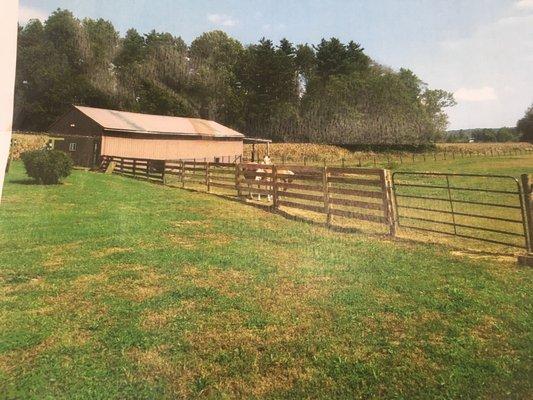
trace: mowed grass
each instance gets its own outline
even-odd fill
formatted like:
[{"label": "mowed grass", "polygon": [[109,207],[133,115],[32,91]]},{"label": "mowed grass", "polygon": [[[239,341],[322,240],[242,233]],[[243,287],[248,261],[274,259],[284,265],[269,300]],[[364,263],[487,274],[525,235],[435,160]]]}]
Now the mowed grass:
[{"label": "mowed grass", "polygon": [[155,185],[122,177],[77,171],[62,185],[46,187],[26,184],[20,164],[15,163],[7,179],[0,215],[0,397],[32,399],[259,398],[420,398],[531,398],[533,342],[532,306],[533,270],[495,259],[474,260],[451,255],[446,247],[414,244],[355,234],[337,233],[214,196]]},{"label": "mowed grass", "polygon": [[435,160],[427,157],[425,163],[423,160],[415,159],[415,163],[407,162],[400,164],[396,161],[392,166],[394,171],[416,171],[439,172],[456,173],[477,174],[506,175],[519,178],[521,174],[533,174],[533,154],[518,154],[520,155],[492,156],[476,156],[452,159],[449,157],[445,160],[441,159]]}]

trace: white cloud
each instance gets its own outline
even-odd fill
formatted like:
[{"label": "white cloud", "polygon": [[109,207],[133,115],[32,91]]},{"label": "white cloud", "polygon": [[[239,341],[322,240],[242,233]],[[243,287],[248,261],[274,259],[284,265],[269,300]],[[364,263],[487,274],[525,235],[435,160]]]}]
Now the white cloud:
[{"label": "white cloud", "polygon": [[515,7],[519,9],[533,9],[533,0],[520,0],[515,3]]},{"label": "white cloud", "polygon": [[25,6],[19,6],[19,15],[18,19],[21,24],[26,24],[29,20],[34,19],[38,19],[42,21],[46,20],[48,17],[48,13],[45,11],[37,8]]},{"label": "white cloud", "polygon": [[237,25],[237,20],[230,16],[223,14],[208,14],[207,16],[207,20],[213,24],[225,27],[232,27],[236,25]]},{"label": "white cloud", "polygon": [[492,21],[480,21],[467,36],[451,38],[440,43],[433,53],[427,55],[422,68],[418,72],[431,86],[455,91],[455,97],[458,101],[458,105],[447,110],[450,117],[451,128],[514,126],[532,100],[533,84],[531,73],[533,66],[533,13],[529,11],[525,12],[514,6],[520,2],[514,2],[512,7],[495,16]]},{"label": "white cloud", "polygon": [[474,102],[488,101],[497,99],[496,91],[493,87],[487,86],[479,88],[469,88],[463,87],[454,92],[454,96],[457,101]]}]

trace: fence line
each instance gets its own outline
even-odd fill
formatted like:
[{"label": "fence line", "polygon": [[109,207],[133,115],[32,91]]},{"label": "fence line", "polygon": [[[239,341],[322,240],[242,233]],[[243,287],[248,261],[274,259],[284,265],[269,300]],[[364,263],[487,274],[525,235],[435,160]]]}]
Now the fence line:
[{"label": "fence line", "polygon": [[[350,166],[362,167],[368,165],[376,167],[383,164],[388,165],[395,163],[401,165],[413,164],[417,162],[433,162],[478,157],[493,157],[527,155],[533,154],[533,148],[513,149],[490,149],[481,151],[465,150],[450,150],[420,153],[362,153],[349,158],[343,157],[335,159],[327,158],[323,158],[316,156],[306,156],[296,159],[294,157],[285,155],[270,157],[274,163],[283,164],[301,164],[305,166],[310,165],[334,165],[343,167]],[[245,157],[242,161],[249,162],[250,158]]]},{"label": "fence line", "polygon": [[[254,163],[244,163],[173,160],[154,160],[113,157],[105,156],[100,169],[124,175],[161,183],[195,189],[199,186],[210,192],[215,188],[223,190],[232,197],[258,199],[265,195],[267,204],[276,210],[280,207],[308,212],[324,217],[324,223],[331,227],[334,218],[371,222],[387,228],[389,235],[396,236],[398,228],[416,230],[477,240],[495,244],[525,248],[529,253],[533,253],[533,220],[532,179],[527,175],[522,176],[521,182],[512,177],[489,175],[403,172],[390,173],[387,169],[291,165],[269,165]],[[496,183],[496,179],[512,180],[514,185],[512,189]],[[406,181],[398,177],[422,177],[425,181]],[[481,187],[479,182],[486,178],[488,187]],[[521,238],[522,242],[513,241],[508,238]],[[463,183],[455,184],[452,180],[460,179]]]}]

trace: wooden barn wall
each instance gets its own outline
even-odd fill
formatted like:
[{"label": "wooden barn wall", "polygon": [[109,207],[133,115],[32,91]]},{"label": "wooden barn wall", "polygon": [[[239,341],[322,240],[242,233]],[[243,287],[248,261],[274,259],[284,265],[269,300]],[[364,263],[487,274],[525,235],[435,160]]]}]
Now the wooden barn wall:
[{"label": "wooden barn wall", "polygon": [[160,160],[181,159],[205,159],[208,161],[213,161],[215,157],[228,156],[241,156],[243,152],[243,141],[230,140],[191,140],[172,138],[135,138],[111,136],[102,136],[102,155],[122,157],[143,158]]},{"label": "wooden barn wall", "polygon": [[[93,167],[97,165],[99,161],[99,157],[95,157],[94,151],[97,144],[98,138],[82,136],[64,136],[64,140],[59,140],[54,142],[54,148],[70,155],[73,160],[75,165],[86,167]],[[73,152],[70,148],[71,143],[75,143],[75,149]]]},{"label": "wooden barn wall", "polygon": [[[73,109],[61,117],[53,124],[51,126],[48,131],[51,133],[58,135],[93,136],[98,136],[102,134],[102,128],[95,122],[76,109],[74,107]],[[70,125],[74,123],[74,127]]]}]

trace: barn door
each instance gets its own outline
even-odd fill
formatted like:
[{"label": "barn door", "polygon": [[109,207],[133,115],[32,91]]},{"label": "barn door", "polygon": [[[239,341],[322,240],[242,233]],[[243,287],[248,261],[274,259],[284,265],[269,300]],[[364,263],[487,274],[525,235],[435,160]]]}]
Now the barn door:
[{"label": "barn door", "polygon": [[93,150],[93,154],[92,167],[99,166],[100,162],[101,150],[101,137],[95,137],[94,139]]}]

